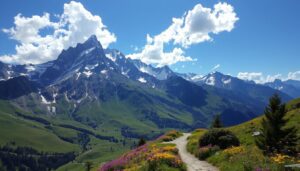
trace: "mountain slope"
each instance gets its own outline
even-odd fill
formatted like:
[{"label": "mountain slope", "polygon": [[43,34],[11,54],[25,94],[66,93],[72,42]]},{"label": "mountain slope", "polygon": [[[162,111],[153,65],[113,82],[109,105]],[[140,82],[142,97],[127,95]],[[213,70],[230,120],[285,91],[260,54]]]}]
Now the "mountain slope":
[{"label": "mountain slope", "polygon": [[1,126],[0,133],[1,137],[0,144],[1,146],[8,145],[24,147],[24,146],[31,147],[40,151],[49,152],[64,152],[77,151],[79,150],[79,146],[73,144],[65,141],[56,136],[52,131],[44,127],[42,123],[20,117],[19,117],[13,113],[21,111],[17,109],[12,105],[6,101],[0,100],[0,108],[1,106],[0,117]]},{"label": "mountain slope", "polygon": [[27,79],[29,78],[22,76],[18,76],[20,77],[15,77],[6,81],[0,81],[0,99],[5,99],[7,100],[12,99],[29,94],[32,92],[33,92],[37,91],[38,86],[36,83],[29,80]]},{"label": "mountain slope", "polygon": [[[227,115],[236,111],[241,111],[236,115],[240,115],[239,119],[228,124],[237,123],[255,117],[254,113],[258,112],[256,108],[253,110],[250,105],[246,107],[234,96],[228,98],[214,89],[205,88],[185,80],[177,76],[168,67],[156,68],[142,63],[135,60],[127,59],[121,52],[114,50],[103,50],[102,46],[97,40],[94,35],[84,43],[63,51],[59,56],[42,74],[38,82],[46,86],[38,92],[15,100],[16,103],[21,103],[28,110],[36,112],[28,107],[33,103],[40,107],[34,110],[41,110],[50,115],[54,115],[59,118],[75,120],[96,129],[106,125],[112,122],[117,122],[122,135],[138,137],[140,133],[145,134],[139,129],[157,132],[161,128],[182,128],[189,129],[198,126],[206,126],[216,111]],[[148,67],[147,73],[142,68]],[[110,110],[107,106],[113,107]],[[28,98],[33,100],[24,100]]]},{"label": "mountain slope", "polygon": [[[37,66],[31,66],[38,74],[34,78],[27,74],[29,79],[38,83],[42,87],[11,100],[13,104],[32,113],[38,114],[42,113],[59,119],[76,121],[95,129],[104,129],[109,132],[113,126],[119,129],[118,135],[135,138],[146,135],[151,132],[155,135],[160,134],[161,128],[170,128],[191,129],[197,127],[206,127],[214,115],[219,113],[226,120],[224,124],[229,125],[236,124],[251,119],[261,112],[267,98],[277,91],[267,87],[245,82],[236,78],[216,73],[208,75],[196,84],[185,80],[173,73],[168,67],[156,68],[136,60],[128,59],[119,51],[110,49],[104,50],[95,36],[91,36],[86,42],[63,51],[56,60]],[[289,99],[287,95],[281,94],[284,99]],[[211,83],[213,79],[214,86],[206,86]],[[4,82],[10,83],[10,80]]]},{"label": "mountain slope", "polygon": [[276,93],[280,95],[284,102],[292,99],[291,97],[284,93],[278,90],[276,90],[267,86],[256,84],[255,83],[250,81],[246,81],[227,75],[225,75],[219,72],[213,72],[201,78],[202,79],[195,82],[200,85],[204,85],[204,84],[219,88],[221,89],[230,90],[234,93],[247,97],[251,98],[254,100],[253,101],[262,103],[266,104],[266,101],[267,103],[269,97]]},{"label": "mountain slope", "polygon": [[277,90],[281,90],[280,91],[285,93],[294,98],[296,98],[300,97],[300,81],[292,80],[282,81],[277,79],[273,81],[275,82],[270,82],[265,84],[265,85]]}]

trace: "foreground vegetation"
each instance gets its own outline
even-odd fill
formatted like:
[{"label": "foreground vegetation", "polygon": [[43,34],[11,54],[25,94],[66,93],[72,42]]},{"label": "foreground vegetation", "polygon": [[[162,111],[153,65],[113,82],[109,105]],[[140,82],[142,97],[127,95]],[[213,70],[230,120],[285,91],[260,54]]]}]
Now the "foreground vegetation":
[{"label": "foreground vegetation", "polygon": [[[247,171],[258,170],[265,170],[280,171],[284,170],[284,165],[300,163],[299,156],[296,155],[290,156],[283,153],[282,152],[278,153],[267,154],[265,151],[258,148],[255,141],[259,135],[260,130],[262,129],[261,124],[264,117],[263,116],[242,124],[224,129],[230,131],[235,134],[238,138],[240,142],[240,146],[233,146],[229,148],[223,149],[212,147],[207,146],[199,148],[199,140],[206,134],[208,130],[204,129],[198,129],[194,131],[188,140],[187,150],[199,158],[204,159],[216,166],[220,168],[221,171],[239,171],[243,170]],[[294,127],[297,131],[298,136],[300,132],[300,99],[292,101],[286,105],[287,111],[284,118],[288,121],[285,128],[289,128]],[[299,152],[300,148],[299,141],[295,150]]]},{"label": "foreground vegetation", "polygon": [[[41,171],[46,170],[51,170],[56,169],[60,166],[65,164],[75,159],[75,154],[73,153],[41,153],[31,148],[22,147],[12,148],[8,146],[5,146],[0,148],[0,161],[1,161],[0,170],[9,170],[14,171],[12,170],[27,171],[30,167],[30,170],[37,170]],[[2,165],[6,166],[5,167],[1,166]]]},{"label": "foreground vegetation", "polygon": [[103,164],[99,170],[100,171],[124,170],[131,171],[154,171],[152,170],[161,171],[167,170],[174,171],[183,171],[187,170],[178,153],[178,150],[174,144],[164,143],[170,141],[182,135],[182,134],[176,131],[171,131],[166,134],[162,136],[155,140],[140,146],[129,152],[124,154],[119,158],[110,162]]},{"label": "foreground vegetation", "polygon": [[[137,138],[124,137],[110,125],[106,126],[109,131],[99,129],[93,129],[79,122],[57,119],[46,116],[36,114],[36,115],[19,110],[6,101],[0,100],[0,133],[1,137],[0,142],[1,153],[0,160],[0,170],[20,170],[26,168],[39,168],[39,170],[55,169],[59,171],[64,171],[68,170],[77,171],[87,170],[96,171],[103,162],[111,160],[137,146],[138,142]],[[225,171],[262,169],[281,170],[284,164],[289,164],[300,163],[299,159],[282,154],[278,154],[271,156],[265,155],[255,144],[255,139],[256,135],[261,128],[262,116],[248,122],[232,127],[224,129],[236,135],[239,141],[234,147],[226,148],[222,148],[206,145],[199,150],[199,139],[208,131],[204,129],[195,130],[189,139],[188,150],[200,158],[205,159]],[[133,170],[152,170],[155,166],[155,170],[185,170],[185,167],[178,155],[174,144],[165,144],[161,142],[172,140],[180,135],[177,131],[166,134],[158,139],[141,146],[133,151],[127,153],[118,160],[107,163],[100,169],[111,168]],[[299,133],[300,127],[300,99],[296,99],[286,105],[287,113],[285,117],[288,121],[286,127],[295,126]],[[127,129],[121,131],[127,135],[135,135]],[[214,127],[221,127],[220,123],[216,122]],[[24,155],[20,149],[27,151]],[[39,161],[40,165],[36,165],[35,161]],[[300,147],[298,142],[297,150],[299,151]],[[25,160],[26,164],[20,165]],[[158,135],[161,132],[153,132]],[[145,156],[142,152],[146,152]]]}]

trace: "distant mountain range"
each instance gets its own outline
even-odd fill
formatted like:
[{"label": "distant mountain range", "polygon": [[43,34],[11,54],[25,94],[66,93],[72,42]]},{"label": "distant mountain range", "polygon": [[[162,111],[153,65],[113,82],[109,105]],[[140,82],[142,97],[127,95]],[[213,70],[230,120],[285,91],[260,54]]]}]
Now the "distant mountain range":
[{"label": "distant mountain range", "polygon": [[67,121],[71,120],[85,125],[95,130],[100,129],[108,131],[112,129],[118,129],[120,134],[125,137],[139,137],[143,135],[152,135],[148,132],[155,133],[162,129],[176,128],[181,129],[191,129],[201,127],[207,127],[214,115],[219,114],[226,125],[237,124],[255,117],[261,114],[271,94],[278,93],[285,102],[299,95],[299,81],[288,80],[283,82],[278,80],[264,85],[256,84],[254,82],[241,80],[237,78],[217,72],[211,73],[205,76],[200,76],[196,74],[182,74],[174,72],[168,67],[154,67],[140,61],[127,58],[119,50],[111,49],[103,49],[96,36],[91,36],[86,42],[62,51],[56,60],[36,65],[15,65],[0,63],[0,98],[7,101],[21,109],[36,115],[44,115]]},{"label": "distant mountain range", "polygon": [[278,90],[285,93],[290,96],[294,98],[296,98],[300,97],[300,81],[294,80],[280,81],[282,80],[277,79],[273,82],[270,82],[265,84],[265,85],[277,90]]},{"label": "distant mountain range", "polygon": [[192,73],[186,74],[177,74],[188,80],[194,82],[200,85],[204,84],[220,88],[232,90],[237,91],[241,91],[241,90],[245,91],[245,85],[249,88],[258,87],[265,89],[264,86],[270,87],[273,89],[278,90],[288,95],[293,98],[297,98],[300,97],[300,81],[296,80],[289,80],[283,81],[279,79],[274,80],[273,82],[269,82],[262,84],[257,84],[253,81],[242,80],[235,77],[233,77],[229,75],[225,75],[219,72],[215,72],[205,75],[205,76]]}]

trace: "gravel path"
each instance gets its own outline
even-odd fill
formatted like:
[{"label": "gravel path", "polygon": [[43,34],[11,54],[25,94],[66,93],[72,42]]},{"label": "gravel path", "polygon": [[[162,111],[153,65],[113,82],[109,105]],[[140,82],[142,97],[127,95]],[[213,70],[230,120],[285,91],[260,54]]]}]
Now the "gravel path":
[{"label": "gravel path", "polygon": [[186,163],[188,171],[219,171],[219,169],[213,166],[207,162],[205,161],[201,161],[191,154],[186,150],[187,141],[187,137],[191,135],[190,133],[184,133],[184,135],[170,142],[176,144],[177,147],[179,151],[179,154],[184,162]]}]

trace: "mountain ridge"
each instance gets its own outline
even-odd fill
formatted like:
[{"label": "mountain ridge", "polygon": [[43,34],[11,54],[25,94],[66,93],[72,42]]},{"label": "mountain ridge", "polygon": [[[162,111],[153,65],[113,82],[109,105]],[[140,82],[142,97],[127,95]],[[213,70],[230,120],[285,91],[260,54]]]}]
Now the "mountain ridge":
[{"label": "mountain ridge", "polygon": [[296,98],[300,97],[300,81],[292,80],[288,80],[284,81],[277,79],[272,82],[265,83],[264,85],[268,86],[274,89],[279,90],[282,92],[283,92],[294,98]]},{"label": "mountain ridge", "polygon": [[[242,117],[235,122],[227,122],[233,124],[253,118],[262,111],[264,105],[268,97],[277,92],[282,96],[285,101],[291,98],[278,91],[262,85],[258,85],[244,81],[234,77],[228,76],[218,72],[211,73],[197,81],[193,82],[174,72],[167,66],[158,68],[145,64],[138,60],[133,60],[127,57],[118,50],[112,49],[103,49],[100,43],[95,36],[91,36],[86,42],[62,51],[56,60],[44,64],[36,65],[42,69],[36,69],[34,65],[30,66],[34,68],[30,70],[31,74],[26,74],[30,80],[34,80],[43,86],[30,97],[37,104],[41,105],[42,110],[49,109],[44,112],[55,115],[63,111],[64,115],[72,116],[72,119],[79,120],[89,125],[97,125],[99,115],[91,118],[88,116],[79,116],[73,117],[73,114],[79,111],[84,106],[88,107],[90,102],[90,108],[96,107],[97,110],[102,110],[99,104],[104,103],[126,102],[126,106],[136,105],[131,96],[141,100],[141,108],[147,108],[147,111],[152,111],[150,120],[162,124],[164,120],[158,119],[160,114],[153,111],[150,106],[162,105],[162,118],[170,118],[165,112],[177,110],[177,116],[183,110],[189,114],[186,116],[194,118],[194,124],[200,126],[205,126],[207,122],[218,112],[225,116],[236,111],[244,111],[236,113]],[[72,112],[62,109],[59,103],[68,103]],[[138,113],[145,110],[136,106],[131,113]],[[261,92],[268,92],[263,95],[264,99],[257,99]],[[87,121],[83,118],[90,118]],[[198,121],[203,124],[198,125]],[[32,74],[33,70],[37,73]],[[197,75],[189,74],[194,77]],[[33,78],[32,75],[38,75]],[[244,93],[248,91],[252,93]],[[175,116],[175,120],[179,119]]]},{"label": "mountain ridge", "polygon": [[[42,145],[52,143],[54,147],[65,148],[67,152],[72,151],[78,153],[78,161],[83,161],[87,158],[97,161],[110,159],[134,146],[139,138],[152,139],[171,129],[188,131],[201,127],[208,127],[212,119],[216,114],[220,114],[223,122],[226,126],[238,124],[256,117],[261,113],[270,94],[280,92],[269,87],[243,81],[236,79],[238,83],[242,84],[247,88],[237,91],[235,86],[210,85],[189,80],[187,76],[198,77],[192,74],[182,75],[174,72],[168,67],[155,68],[140,61],[128,58],[118,50],[112,49],[104,49],[94,36],[85,42],[62,51],[56,60],[37,65],[14,65],[4,64],[0,68],[0,73],[5,73],[0,82],[0,123],[0,134],[7,138],[0,140],[0,145],[19,146],[31,147],[38,150],[49,152],[54,150],[50,147],[46,147]],[[224,84],[223,74],[217,73],[221,79],[217,82]],[[24,130],[37,139],[32,140],[30,135],[25,137]],[[7,135],[14,127],[18,132]],[[52,141],[44,143],[43,135]],[[24,89],[22,94],[14,89]],[[10,89],[6,89],[9,84],[15,85]],[[284,98],[290,99],[290,97],[282,93]],[[234,77],[232,81],[225,84],[234,83]],[[31,146],[30,141],[34,141]],[[258,95],[262,96],[259,100]]]}]

